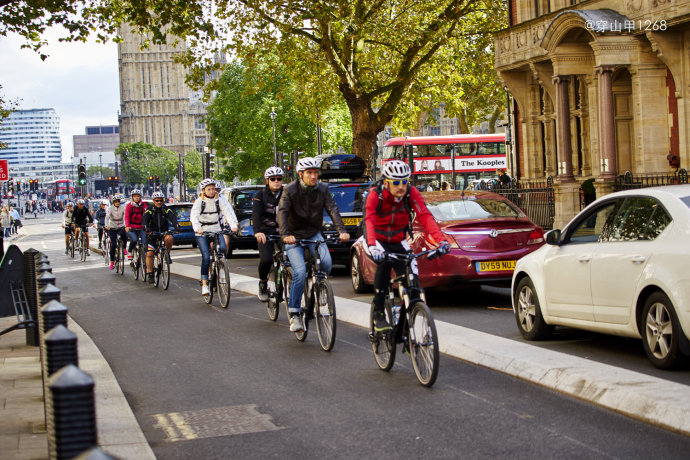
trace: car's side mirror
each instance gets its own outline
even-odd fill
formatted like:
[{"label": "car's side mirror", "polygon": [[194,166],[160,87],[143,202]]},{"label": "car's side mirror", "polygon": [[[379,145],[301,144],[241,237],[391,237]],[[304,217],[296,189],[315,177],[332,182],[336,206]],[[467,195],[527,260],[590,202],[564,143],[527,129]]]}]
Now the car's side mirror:
[{"label": "car's side mirror", "polygon": [[560,245],[561,241],[561,230],[559,229],[549,230],[545,235],[545,240],[547,244],[552,245]]}]

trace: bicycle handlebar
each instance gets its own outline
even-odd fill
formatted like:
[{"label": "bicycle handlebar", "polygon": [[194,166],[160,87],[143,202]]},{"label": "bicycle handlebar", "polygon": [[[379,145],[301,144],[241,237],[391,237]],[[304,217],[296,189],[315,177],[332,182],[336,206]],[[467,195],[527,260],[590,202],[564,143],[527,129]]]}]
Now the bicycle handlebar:
[{"label": "bicycle handlebar", "polygon": [[417,253],[401,253],[385,252],[383,256],[387,259],[394,259],[398,260],[411,261],[418,258],[426,256],[427,258],[434,255],[439,252],[439,248],[431,249]]}]

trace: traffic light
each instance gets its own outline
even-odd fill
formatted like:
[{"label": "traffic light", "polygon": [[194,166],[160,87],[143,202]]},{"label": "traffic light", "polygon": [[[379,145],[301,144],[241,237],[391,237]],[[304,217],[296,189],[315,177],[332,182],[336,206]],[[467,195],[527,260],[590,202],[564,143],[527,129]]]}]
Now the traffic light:
[{"label": "traffic light", "polygon": [[290,163],[290,154],[288,153],[281,153],[280,163],[281,163],[279,166],[283,169],[285,169]]},{"label": "traffic light", "polygon": [[87,180],[86,179],[86,169],[84,164],[79,164],[78,167],[78,183],[83,186],[86,185]]},{"label": "traffic light", "polygon": [[216,155],[213,151],[209,151],[209,177],[213,177],[214,176],[215,168],[215,159]]},{"label": "traffic light", "polygon": [[17,192],[21,192],[22,188],[21,187],[21,181],[17,180],[16,189],[17,187]]},{"label": "traffic light", "polygon": [[288,164],[285,165],[284,172],[286,181],[288,181],[292,179],[293,169],[292,170],[292,165],[288,163]]},{"label": "traffic light", "polygon": [[159,178],[159,177],[157,174],[155,177],[155,185],[158,186],[160,185]]},{"label": "traffic light", "polygon": [[112,183],[113,191],[117,191],[117,190],[119,186],[119,180],[118,176],[114,176],[112,179]]},{"label": "traffic light", "polygon": [[154,180],[153,176],[149,176],[148,178],[148,182],[147,184],[149,187],[153,185],[153,178]]},{"label": "traffic light", "polygon": [[14,196],[15,188],[14,181],[13,179],[9,179],[8,184],[8,189]]},{"label": "traffic light", "polygon": [[29,182],[29,191],[35,191],[35,183],[36,181],[32,179],[30,179]]},{"label": "traffic light", "polygon": [[108,176],[107,181],[107,188],[110,189],[112,188],[113,182],[113,178],[112,176]]}]

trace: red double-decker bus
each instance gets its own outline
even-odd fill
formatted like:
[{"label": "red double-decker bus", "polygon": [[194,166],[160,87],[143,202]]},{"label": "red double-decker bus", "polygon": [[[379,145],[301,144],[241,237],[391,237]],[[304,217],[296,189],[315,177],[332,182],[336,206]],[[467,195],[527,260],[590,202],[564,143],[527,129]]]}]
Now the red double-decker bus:
[{"label": "red double-decker bus", "polygon": [[54,181],[46,182],[42,184],[46,191],[46,198],[50,208],[53,202],[63,202],[67,200],[72,200],[75,198],[74,183],[71,179],[59,179]]},{"label": "red double-decker bus", "polygon": [[470,187],[474,181],[497,179],[496,169],[507,167],[505,133],[497,134],[470,134],[443,136],[405,137],[392,138],[385,143],[382,155],[382,162],[393,159],[401,159],[411,165],[416,186],[428,187],[433,190],[439,190],[443,181],[452,184],[454,189],[464,189]]}]

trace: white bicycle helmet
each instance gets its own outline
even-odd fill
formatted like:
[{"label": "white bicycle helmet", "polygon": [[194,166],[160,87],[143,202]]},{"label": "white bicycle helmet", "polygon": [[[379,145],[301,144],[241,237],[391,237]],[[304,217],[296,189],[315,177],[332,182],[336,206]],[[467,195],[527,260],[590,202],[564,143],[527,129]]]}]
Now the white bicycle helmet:
[{"label": "white bicycle helmet", "polygon": [[65,205],[68,207],[72,206],[73,208],[74,204],[74,203],[70,201],[71,202],[69,202]]},{"label": "white bicycle helmet", "polygon": [[78,199],[77,202],[77,204],[85,204],[85,200],[82,199]]},{"label": "white bicycle helmet", "polygon": [[106,206],[109,205],[109,201],[106,199],[102,199],[101,204],[106,205]]},{"label": "white bicycle helmet", "polygon": [[201,190],[210,185],[216,186],[216,182],[212,179],[211,178],[207,178],[205,179],[204,179],[199,183]]},{"label": "white bicycle helmet", "polygon": [[132,189],[129,196],[140,195],[141,197],[142,193],[140,189]]},{"label": "white bicycle helmet", "polygon": [[309,169],[320,169],[320,162],[318,159],[310,157],[306,157],[298,160],[297,166],[296,168],[297,172],[303,171]]},{"label": "white bicycle helmet", "polygon": [[271,166],[266,170],[264,174],[264,178],[267,179],[271,177],[281,176],[281,178],[284,174],[284,171],[279,167],[275,166]]},{"label": "white bicycle helmet", "polygon": [[123,198],[123,196],[121,195],[115,195],[112,199],[112,201],[113,203],[117,201],[121,201]]},{"label": "white bicycle helmet", "polygon": [[157,191],[153,193],[151,197],[153,199],[163,199],[165,198],[164,193],[160,191]]},{"label": "white bicycle helmet", "polygon": [[409,166],[405,162],[398,160],[393,160],[384,163],[382,170],[382,174],[384,178],[394,180],[408,179],[411,175],[411,171]]}]

